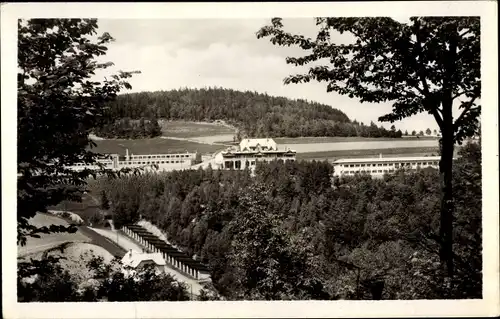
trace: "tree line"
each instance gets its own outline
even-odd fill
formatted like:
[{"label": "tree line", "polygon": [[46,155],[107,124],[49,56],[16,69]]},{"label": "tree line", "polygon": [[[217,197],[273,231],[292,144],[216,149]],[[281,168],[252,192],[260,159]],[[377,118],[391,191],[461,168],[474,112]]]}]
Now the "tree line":
[{"label": "tree line", "polygon": [[[425,131],[425,135],[430,136],[432,133],[434,136],[438,136],[438,132],[435,128],[432,132],[428,127]],[[411,133],[412,136],[424,136],[424,131],[422,130],[417,133],[416,129],[415,131],[414,129]],[[407,130],[403,133],[404,136],[408,136],[410,135]]]},{"label": "tree line", "polygon": [[117,119],[106,118],[102,123],[93,129],[93,133],[99,137],[108,138],[123,138],[128,139],[151,138],[161,136],[162,131],[157,119],[154,118],[147,120],[143,117],[137,120],[133,120],[126,116],[125,118]]},{"label": "tree line", "polygon": [[333,167],[327,162],[304,162],[259,164],[252,179],[249,171],[198,170],[124,177],[120,179],[100,179],[91,183],[93,192],[105,192],[112,203],[113,217],[117,226],[135,222],[142,218],[151,221],[166,233],[168,240],[180,247],[190,255],[208,264],[216,290],[229,300],[250,299],[394,299],[481,298],[481,159],[480,146],[471,142],[464,147],[454,169],[455,197],[457,204],[454,239],[454,256],[458,270],[453,279],[453,289],[449,291],[445,274],[439,263],[439,229],[440,194],[439,173],[431,168],[412,172],[400,172],[377,180],[365,175],[332,180]]},{"label": "tree line", "polygon": [[[424,112],[432,115],[441,133],[440,143],[441,151],[440,171],[442,180],[441,216],[440,235],[441,240],[440,261],[447,269],[449,278],[454,278],[453,239],[454,202],[453,197],[453,160],[455,143],[462,144],[466,139],[479,134],[479,117],[481,113],[480,30],[480,19],[476,17],[412,17],[404,23],[388,17],[316,17],[317,36],[312,39],[301,34],[286,32],[281,18],[273,17],[269,24],[259,29],[256,34],[257,38],[266,38],[274,45],[301,48],[304,52],[298,56],[289,56],[285,58],[286,63],[296,66],[309,66],[307,71],[287,76],[284,80],[285,84],[306,83],[312,81],[325,82],[327,91],[358,99],[362,103],[375,103],[388,102],[392,104],[391,112],[377,118],[382,122],[393,122]],[[346,44],[337,42],[332,33],[349,33],[353,40]],[[453,109],[454,102],[459,106],[457,111]]]},{"label": "tree line", "polygon": [[201,89],[184,89],[165,91],[131,93],[118,95],[115,101],[109,103],[107,117],[113,121],[104,122],[101,131],[114,132],[118,136],[119,132],[106,126],[112,126],[115,119],[163,118],[173,120],[210,121],[223,120],[237,127],[242,137],[288,137],[311,136],[352,136],[375,137],[402,137],[402,132],[393,128],[388,130],[372,122],[368,125],[351,120],[341,111],[326,105],[301,99],[295,100],[282,97],[275,97],[250,91],[242,92],[230,89],[216,88],[205,88]]},{"label": "tree line", "polygon": [[[306,75],[287,77],[286,82],[328,81],[328,90],[369,102],[393,101],[393,111],[378,120],[393,122],[417,113],[428,112],[434,116],[442,134],[441,158],[442,191],[436,191],[437,172],[423,171],[413,174],[400,174],[376,181],[363,176],[334,181],[334,188],[319,192],[302,172],[306,171],[320,180],[328,166],[271,165],[260,170],[279,180],[279,184],[259,173],[256,179],[248,179],[248,172],[211,173],[213,178],[199,179],[205,172],[185,172],[175,176],[184,182],[179,183],[145,182],[148,176],[119,178],[120,190],[134,188],[126,183],[143,181],[145,188],[128,198],[116,189],[106,190],[116,199],[117,221],[123,223],[138,219],[137,209],[147,212],[149,203],[153,208],[149,217],[166,216],[175,221],[180,213],[171,207],[183,209],[183,227],[178,223],[161,225],[170,233],[171,240],[211,264],[213,277],[224,295],[257,299],[290,298],[383,298],[387,297],[410,298],[481,298],[481,195],[480,152],[470,147],[457,163],[452,161],[454,145],[477,133],[481,106],[476,101],[480,99],[479,19],[467,17],[419,17],[404,25],[389,18],[317,18],[319,30],[316,40],[283,32],[281,19],[275,19],[258,33],[259,38],[268,36],[279,45],[297,45],[303,49],[314,48],[311,55],[286,59],[289,64],[302,65],[326,56],[337,62],[331,67],[313,66]],[[89,81],[90,75],[111,66],[113,62],[97,63],[95,57],[104,55],[113,38],[106,32],[96,38],[97,19],[18,19],[18,133],[17,230],[18,244],[26,245],[26,238],[54,232],[74,232],[77,228],[54,225],[38,228],[28,222],[33,216],[62,201],[81,199],[92,171],[72,172],[65,167],[78,162],[94,163],[98,155],[86,149],[93,144],[88,135],[114,112],[106,108],[122,89],[132,88],[126,80],[138,71],[119,72],[100,82]],[[227,104],[217,105],[230,118],[249,116],[258,119],[277,108],[252,102],[239,109]],[[19,265],[31,269],[36,285],[48,282],[62,273],[50,268],[50,260]],[[354,34],[357,42],[346,46],[327,42],[330,29]],[[216,205],[209,206],[198,199],[207,186],[200,181],[209,182]],[[322,113],[303,107],[302,112],[316,112],[313,116],[295,116],[293,122],[302,124]],[[204,106],[175,108],[181,114],[189,109],[192,115],[205,110]],[[340,117],[332,118],[324,118],[329,124],[348,123]],[[452,112],[452,102],[459,97],[461,113]],[[261,124],[260,133],[276,124],[269,120]],[[327,218],[326,210],[344,217],[333,221]],[[436,205],[440,193],[442,203],[439,218]],[[197,211],[197,202],[203,211],[198,218],[191,218]],[[171,187],[179,196],[163,196]],[[129,118],[135,119],[155,117],[137,114]],[[317,191],[304,193],[305,185]],[[42,276],[47,269],[57,274]],[[116,177],[114,172],[102,169],[104,173]],[[235,178],[242,181],[242,185],[231,183]],[[36,286],[23,291],[30,293]],[[420,74],[417,82],[413,74]]]}]

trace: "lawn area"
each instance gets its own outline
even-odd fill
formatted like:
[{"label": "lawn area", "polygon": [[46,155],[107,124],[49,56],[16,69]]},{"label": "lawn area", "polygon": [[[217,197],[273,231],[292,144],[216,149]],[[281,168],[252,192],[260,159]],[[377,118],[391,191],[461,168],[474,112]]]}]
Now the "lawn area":
[{"label": "lawn area", "polygon": [[154,154],[173,153],[194,152],[198,152],[203,154],[208,153],[213,153],[226,147],[222,145],[212,145],[199,143],[188,141],[163,138],[154,138],[130,140],[123,139],[103,140],[99,140],[93,141],[98,145],[91,150],[100,153],[125,155],[125,151],[128,147],[129,153],[138,154]]},{"label": "lawn area", "polygon": [[[28,237],[26,246],[18,246],[18,257],[29,255],[47,250],[67,242],[90,242],[90,239],[79,231],[75,233],[60,233],[40,234],[40,238]],[[29,220],[29,223],[38,227],[49,226],[53,224],[58,225],[69,225],[66,221],[58,217],[48,214],[39,213]]]},{"label": "lawn area", "polygon": [[169,137],[179,137],[183,138],[198,137],[219,135],[223,135],[234,134],[236,131],[236,129],[227,125],[222,124],[218,123],[201,122],[181,121],[161,121],[160,124],[162,128],[163,135]]},{"label": "lawn area", "polygon": [[417,147],[415,148],[398,148],[376,149],[343,150],[335,151],[316,152],[304,153],[297,153],[297,160],[335,160],[341,158],[377,157],[381,154],[386,157],[414,156],[437,155],[438,153],[438,148],[434,147]]},{"label": "lawn area", "polygon": [[378,138],[374,138],[360,137],[354,136],[356,137],[308,137],[286,138],[273,138],[277,144],[294,144],[317,143],[325,143],[348,142],[358,142],[381,141],[390,141],[413,140],[434,140],[438,138],[434,137],[413,137],[391,138],[384,137]]}]

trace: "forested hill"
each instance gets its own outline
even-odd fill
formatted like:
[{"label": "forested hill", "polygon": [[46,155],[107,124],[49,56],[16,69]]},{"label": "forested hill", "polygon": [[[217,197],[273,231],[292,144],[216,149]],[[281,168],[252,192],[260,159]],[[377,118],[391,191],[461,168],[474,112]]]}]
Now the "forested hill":
[{"label": "forested hill", "polygon": [[158,118],[164,118],[172,120],[185,120],[200,121],[223,120],[238,127],[242,135],[263,137],[332,136],[368,136],[372,137],[387,136],[399,137],[396,131],[388,131],[375,125],[366,126],[350,120],[345,113],[328,105],[302,100],[294,100],[282,97],[276,97],[249,91],[244,92],[220,88],[209,88],[207,89],[184,89],[167,91],[145,92],[126,94],[121,95],[110,105],[109,118],[114,120],[126,118],[135,119],[145,118],[149,119]]}]

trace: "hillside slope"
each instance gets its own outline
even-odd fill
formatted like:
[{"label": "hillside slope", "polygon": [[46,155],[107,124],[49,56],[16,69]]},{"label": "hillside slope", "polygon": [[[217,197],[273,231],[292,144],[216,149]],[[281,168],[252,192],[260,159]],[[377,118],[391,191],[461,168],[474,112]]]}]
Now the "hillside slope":
[{"label": "hillside slope", "polygon": [[137,120],[142,118],[151,119],[163,118],[172,120],[205,121],[223,120],[236,126],[241,132],[240,136],[261,137],[333,136],[393,137],[400,137],[400,131],[389,131],[372,123],[368,126],[350,120],[345,113],[328,105],[302,100],[293,100],[282,97],[276,97],[249,91],[244,92],[220,88],[209,88],[207,89],[186,89],[166,91],[144,92],[119,95],[115,101],[109,105],[108,117],[113,125],[117,119],[128,119]]}]

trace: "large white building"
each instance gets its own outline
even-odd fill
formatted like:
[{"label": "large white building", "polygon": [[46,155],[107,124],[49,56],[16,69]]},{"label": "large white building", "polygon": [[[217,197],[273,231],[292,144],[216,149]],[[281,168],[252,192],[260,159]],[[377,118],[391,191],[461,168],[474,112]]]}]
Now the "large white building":
[{"label": "large white building", "polygon": [[276,160],[285,162],[288,161],[296,161],[296,152],[290,149],[279,148],[275,141],[272,139],[267,138],[265,139],[243,139],[240,143],[238,147],[219,152],[211,159],[201,165],[203,167],[208,166],[209,162],[215,170],[219,168],[226,169],[234,169],[238,170],[243,169],[246,167],[252,170],[255,169],[257,162],[270,162]]},{"label": "large white building", "polygon": [[439,168],[440,157],[432,156],[427,157],[418,157],[376,158],[362,158],[340,159],[333,162],[334,172],[334,176],[352,176],[358,173],[367,173],[373,176],[382,176],[386,173],[393,173],[401,168],[415,170],[419,168],[424,168],[431,167],[437,169]]},{"label": "large white building", "polygon": [[[123,168],[143,168],[147,170],[151,170],[157,166],[158,171],[164,171],[181,170],[190,168],[195,162],[197,154],[195,153],[189,153],[157,154],[130,155],[127,148],[125,157],[117,154],[111,154],[107,159],[98,159],[97,162],[103,163],[107,169],[119,170]],[[87,168],[92,169],[98,169],[98,165],[89,165],[82,163],[78,163],[68,168],[75,170],[82,170]]]}]

